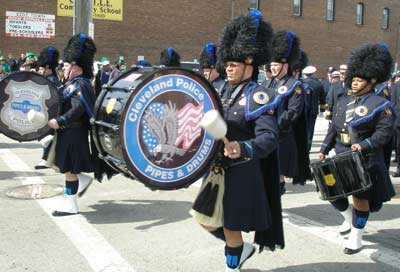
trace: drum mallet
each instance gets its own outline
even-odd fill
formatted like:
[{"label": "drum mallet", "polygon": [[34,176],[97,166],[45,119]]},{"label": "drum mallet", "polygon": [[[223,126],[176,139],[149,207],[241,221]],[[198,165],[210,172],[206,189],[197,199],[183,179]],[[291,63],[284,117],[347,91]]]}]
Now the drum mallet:
[{"label": "drum mallet", "polygon": [[204,130],[214,138],[217,140],[221,140],[225,143],[223,144],[228,144],[228,140],[225,136],[227,132],[227,125],[225,121],[217,110],[211,110],[207,112],[206,112],[203,117],[200,123]]},{"label": "drum mallet", "polygon": [[30,109],[27,114],[27,118],[31,123],[35,125],[39,125],[45,122],[45,116],[44,114],[33,109]]}]

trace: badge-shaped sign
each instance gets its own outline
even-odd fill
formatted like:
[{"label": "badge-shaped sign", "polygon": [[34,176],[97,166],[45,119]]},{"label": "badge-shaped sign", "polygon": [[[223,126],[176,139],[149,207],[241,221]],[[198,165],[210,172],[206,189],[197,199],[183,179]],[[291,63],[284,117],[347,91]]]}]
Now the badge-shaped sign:
[{"label": "badge-shaped sign", "polygon": [[269,98],[268,94],[260,91],[255,93],[254,92],[253,99],[257,104],[263,105],[269,102],[270,99]]},{"label": "badge-shaped sign", "polygon": [[[41,138],[47,134],[50,129],[47,125],[48,119],[57,117],[59,109],[59,101],[58,90],[50,81],[36,73],[26,72],[19,72],[10,75],[0,82],[0,99],[1,103],[0,120],[0,131],[9,137],[19,141],[29,141]],[[45,118],[39,118],[34,121],[28,119],[28,111],[33,110]]]},{"label": "badge-shaped sign", "polygon": [[123,119],[122,132],[125,159],[136,177],[143,182],[164,189],[173,189],[194,181],[204,173],[216,151],[217,143],[213,138],[202,130],[200,122],[205,112],[220,108],[218,98],[212,88],[197,81],[202,78],[186,70],[180,69],[176,71],[162,70],[165,75],[155,75],[138,87],[138,91],[133,94],[128,101]]}]

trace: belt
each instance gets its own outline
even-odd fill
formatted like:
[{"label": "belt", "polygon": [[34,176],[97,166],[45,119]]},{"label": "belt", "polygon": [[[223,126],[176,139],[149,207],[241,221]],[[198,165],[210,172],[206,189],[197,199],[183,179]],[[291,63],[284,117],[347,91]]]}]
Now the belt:
[{"label": "belt", "polygon": [[338,137],[340,141],[341,142],[345,144],[349,144],[351,143],[350,139],[350,135],[345,133],[339,133]]}]

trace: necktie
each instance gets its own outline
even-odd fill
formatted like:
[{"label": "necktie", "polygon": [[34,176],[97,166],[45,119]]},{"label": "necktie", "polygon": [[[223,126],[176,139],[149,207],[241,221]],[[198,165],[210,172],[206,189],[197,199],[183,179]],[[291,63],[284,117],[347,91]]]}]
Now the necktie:
[{"label": "necktie", "polygon": [[346,123],[348,123],[353,119],[354,115],[355,106],[356,98],[353,96],[347,104],[346,111],[346,120],[345,118]]}]

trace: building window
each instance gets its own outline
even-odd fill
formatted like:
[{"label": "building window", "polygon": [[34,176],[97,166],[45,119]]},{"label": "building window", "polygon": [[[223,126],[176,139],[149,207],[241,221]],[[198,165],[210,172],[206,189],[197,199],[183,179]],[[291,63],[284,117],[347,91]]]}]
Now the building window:
[{"label": "building window", "polygon": [[389,10],[388,8],[384,8],[383,11],[383,17],[382,28],[384,29],[388,29],[389,25]]},{"label": "building window", "polygon": [[297,16],[301,16],[301,11],[302,1],[300,0],[293,0],[293,15]]},{"label": "building window", "polygon": [[259,0],[250,0],[250,5],[249,3],[250,7],[248,8],[253,9],[257,9],[258,11],[259,7]]},{"label": "building window", "polygon": [[357,4],[356,15],[356,24],[359,25],[363,25],[364,21],[364,5],[363,3],[359,3]]},{"label": "building window", "polygon": [[334,21],[334,7],[335,1],[333,0],[327,0],[327,7],[326,16],[326,20],[330,21]]}]

